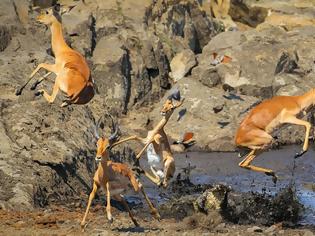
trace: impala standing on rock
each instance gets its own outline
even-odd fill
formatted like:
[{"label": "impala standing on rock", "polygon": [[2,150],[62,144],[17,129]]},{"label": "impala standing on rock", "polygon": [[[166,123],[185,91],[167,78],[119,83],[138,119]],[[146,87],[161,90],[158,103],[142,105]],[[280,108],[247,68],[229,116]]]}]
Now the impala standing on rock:
[{"label": "impala standing on rock", "polygon": [[55,64],[40,63],[34,71],[33,71],[28,80],[21,88],[17,90],[16,95],[20,95],[25,87],[39,70],[42,68],[49,72],[32,86],[34,90],[36,86],[39,83],[52,72],[56,74],[55,85],[54,83],[52,94],[50,95],[44,90],[38,90],[37,95],[43,95],[46,100],[50,103],[54,102],[58,92],[60,90],[65,94],[66,98],[60,106],[63,107],[72,104],[87,104],[94,96],[94,85],[90,75],[90,70],[84,57],[78,52],[70,48],[66,43],[63,36],[60,12],[60,5],[56,5],[52,8],[44,11],[37,18],[38,21],[46,25],[50,26],[52,42],[51,40],[52,47],[55,57]]}]

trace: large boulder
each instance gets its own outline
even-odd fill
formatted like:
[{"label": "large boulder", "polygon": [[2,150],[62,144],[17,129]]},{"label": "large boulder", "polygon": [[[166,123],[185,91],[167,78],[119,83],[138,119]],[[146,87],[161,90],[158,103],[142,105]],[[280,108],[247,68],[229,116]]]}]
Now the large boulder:
[{"label": "large boulder", "polygon": [[154,2],[147,10],[145,17],[145,22],[148,27],[153,29],[158,36],[163,40],[163,44],[165,48],[168,48],[168,56],[171,57],[176,53],[186,48],[189,48],[196,53],[201,52],[202,48],[207,44],[212,37],[220,31],[220,27],[218,23],[210,20],[204,11],[200,7],[196,1],[182,1],[178,0],[174,1],[164,1],[160,0]]},{"label": "large boulder", "polygon": [[247,20],[247,23],[252,24],[255,28],[259,23],[266,24],[270,24],[276,26],[280,26],[285,28],[288,30],[292,30],[298,27],[305,26],[309,26],[314,25],[314,20],[313,15],[315,11],[315,5],[310,1],[305,0],[299,1],[292,0],[284,1],[285,0],[277,1],[269,1],[271,0],[258,1],[248,0],[244,1],[240,4],[238,0],[232,0],[232,11],[230,13],[234,19],[238,17],[238,19],[242,21]]},{"label": "large boulder", "polygon": [[181,79],[189,72],[190,72],[192,68],[196,65],[196,61],[194,53],[189,49],[186,49],[179,53],[175,55],[175,56],[170,63],[171,72],[170,73],[170,77],[174,80],[172,81],[176,82]]}]

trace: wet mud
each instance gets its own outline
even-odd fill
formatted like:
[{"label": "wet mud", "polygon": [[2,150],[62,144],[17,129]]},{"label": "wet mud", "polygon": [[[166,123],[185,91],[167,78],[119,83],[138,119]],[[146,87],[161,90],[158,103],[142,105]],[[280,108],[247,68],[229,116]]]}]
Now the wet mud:
[{"label": "wet mud", "polygon": [[[239,224],[248,224],[271,225],[279,222],[283,222],[290,227],[300,225],[315,225],[315,189],[314,185],[315,181],[315,152],[311,149],[304,155],[298,159],[294,159],[294,154],[299,151],[300,146],[288,146],[277,150],[273,150],[262,154],[256,158],[252,164],[273,169],[280,178],[276,185],[272,182],[272,178],[261,173],[246,170],[237,166],[241,160],[236,153],[205,153],[193,152],[185,154],[179,154],[175,157],[177,170],[174,179],[167,190],[152,188],[151,184],[147,184],[148,191],[150,196],[156,199],[165,211],[165,216],[181,219],[193,214],[193,207],[190,201],[193,201],[206,190],[219,183],[226,187],[226,199],[222,202],[221,213],[225,220]],[[187,173],[187,166],[191,169],[188,177]]]},{"label": "wet mud", "polygon": [[[105,212],[106,200],[104,194],[100,192],[93,203],[88,218],[88,225],[83,233],[79,225],[86,206],[87,198],[81,197],[69,202],[62,202],[30,212],[13,212],[0,210],[0,235],[51,235],[104,235],[120,235],[124,233],[134,233],[146,235],[163,235],[167,234],[180,235],[186,232],[192,235],[199,235],[206,232],[210,235],[221,233],[228,235],[253,235],[252,230],[257,230],[268,236],[271,228],[274,234],[297,235],[302,235],[306,232],[315,232],[314,215],[314,180],[315,176],[314,169],[315,161],[313,157],[315,153],[311,150],[299,159],[293,160],[294,153],[298,150],[299,146],[292,146],[268,152],[258,157],[254,163],[259,166],[269,167],[275,170],[279,177],[279,182],[275,186],[270,177],[263,174],[241,169],[237,164],[240,160],[235,153],[197,153],[177,154],[175,158],[177,169],[175,175],[167,189],[155,187],[143,177],[141,178],[147,193],[159,210],[162,217],[161,221],[154,220],[142,198],[131,192],[127,194],[127,200],[133,212],[141,227],[135,227],[125,211],[118,202],[112,201],[112,213],[115,221],[111,224],[107,221]],[[142,164],[145,168],[145,159]],[[253,225],[258,228],[252,229]]]}]

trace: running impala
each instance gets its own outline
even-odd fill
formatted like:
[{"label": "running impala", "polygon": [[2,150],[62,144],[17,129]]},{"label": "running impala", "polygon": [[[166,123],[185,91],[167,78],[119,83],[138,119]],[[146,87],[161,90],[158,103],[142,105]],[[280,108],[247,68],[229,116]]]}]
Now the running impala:
[{"label": "running impala", "polygon": [[251,163],[258,154],[269,146],[273,140],[271,134],[274,129],[279,127],[284,123],[299,125],[305,127],[305,134],[304,143],[301,152],[295,154],[295,158],[302,156],[307,151],[311,125],[310,123],[301,119],[297,118],[299,114],[311,106],[315,104],[315,89],[313,89],[308,92],[299,96],[276,96],[259,104],[251,110],[241,123],[236,133],[235,142],[237,146],[245,147],[250,149],[250,151],[245,158],[239,164],[240,167],[255,171],[262,172],[273,177],[273,180],[276,184],[277,177],[273,170],[251,165]]},{"label": "running impala", "polygon": [[160,216],[157,210],[147,196],[144,190],[142,185],[136,177],[132,171],[126,164],[113,162],[109,160],[109,151],[116,142],[117,142],[119,129],[117,124],[114,124],[112,117],[110,116],[112,120],[112,134],[108,137],[98,135],[99,120],[95,128],[95,135],[97,139],[97,145],[96,162],[98,163],[98,167],[95,173],[93,180],[93,188],[90,194],[86,211],[80,225],[84,230],[87,214],[88,216],[89,209],[97,191],[99,188],[103,188],[106,193],[107,201],[106,211],[108,220],[112,222],[113,220],[111,212],[111,208],[110,199],[112,198],[121,202],[128,212],[130,217],[135,225],[135,226],[139,226],[122,194],[128,189],[131,188],[136,192],[141,191],[145,199],[151,210],[151,214],[157,219],[160,220]]}]

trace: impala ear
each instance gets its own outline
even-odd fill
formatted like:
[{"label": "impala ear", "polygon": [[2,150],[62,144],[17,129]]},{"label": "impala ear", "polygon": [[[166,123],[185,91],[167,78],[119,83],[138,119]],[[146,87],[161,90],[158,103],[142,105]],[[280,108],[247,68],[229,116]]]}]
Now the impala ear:
[{"label": "impala ear", "polygon": [[61,19],[60,11],[61,7],[60,4],[56,4],[52,9],[53,14],[56,19],[61,23],[62,22]]},{"label": "impala ear", "polygon": [[177,101],[180,101],[181,99],[180,91],[177,89],[172,93],[172,98]]}]

